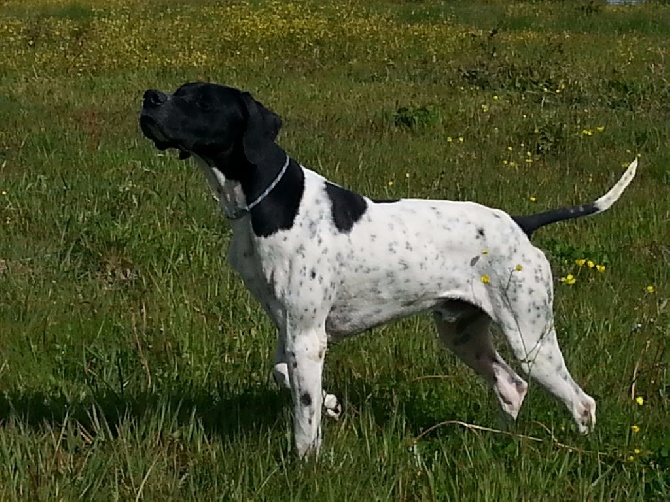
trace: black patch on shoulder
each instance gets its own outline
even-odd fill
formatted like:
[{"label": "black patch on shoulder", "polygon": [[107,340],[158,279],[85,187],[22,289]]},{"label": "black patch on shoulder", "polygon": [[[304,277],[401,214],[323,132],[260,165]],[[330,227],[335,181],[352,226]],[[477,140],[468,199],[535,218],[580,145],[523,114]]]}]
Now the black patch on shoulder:
[{"label": "black patch on shoulder", "polygon": [[300,401],[301,405],[307,407],[312,405],[312,400],[311,396],[307,391],[300,396]]},{"label": "black patch on shoulder", "polygon": [[362,216],[366,212],[367,204],[363,197],[355,193],[326,181],[325,190],[327,195],[331,202],[331,212],[333,221],[338,231],[345,233],[350,232],[353,226]]},{"label": "black patch on shoulder", "polygon": [[[281,230],[291,229],[298,212],[304,190],[304,174],[302,168],[291,158],[289,166],[279,182],[261,203],[251,210],[251,223],[254,234],[260,237],[267,237]],[[265,188],[272,182],[272,178],[263,181],[262,187]]]},{"label": "black patch on shoulder", "polygon": [[384,204],[387,203],[394,203],[399,201],[401,199],[372,199],[374,203]]}]

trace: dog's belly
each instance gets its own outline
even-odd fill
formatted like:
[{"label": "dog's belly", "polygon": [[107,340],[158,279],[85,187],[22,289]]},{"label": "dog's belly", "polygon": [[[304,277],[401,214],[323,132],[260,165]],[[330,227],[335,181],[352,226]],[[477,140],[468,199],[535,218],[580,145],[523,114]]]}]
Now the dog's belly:
[{"label": "dog's belly", "polygon": [[383,302],[367,302],[363,304],[342,303],[334,305],[326,320],[326,331],[330,342],[358,334],[364,331],[386,323],[393,320],[417,314],[432,308],[441,303],[443,299],[433,297],[420,299],[402,304]]}]

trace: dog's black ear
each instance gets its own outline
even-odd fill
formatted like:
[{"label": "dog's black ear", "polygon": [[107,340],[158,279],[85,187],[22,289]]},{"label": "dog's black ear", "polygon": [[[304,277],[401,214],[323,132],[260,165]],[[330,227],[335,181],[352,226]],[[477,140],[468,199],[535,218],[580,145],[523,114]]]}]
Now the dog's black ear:
[{"label": "dog's black ear", "polygon": [[259,164],[264,154],[264,150],[268,144],[274,142],[282,125],[282,121],[280,117],[257,101],[248,92],[243,92],[242,97],[247,109],[248,114],[248,118],[245,131],[243,137],[243,146],[246,157],[252,164]]}]

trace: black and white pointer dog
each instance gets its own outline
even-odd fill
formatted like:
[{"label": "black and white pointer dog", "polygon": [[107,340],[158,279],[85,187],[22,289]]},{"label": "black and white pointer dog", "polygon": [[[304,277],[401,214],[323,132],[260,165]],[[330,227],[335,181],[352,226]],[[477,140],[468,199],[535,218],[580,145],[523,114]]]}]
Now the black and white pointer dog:
[{"label": "black and white pointer dog", "polygon": [[206,83],[186,83],[173,94],[146,90],[140,118],[141,131],[161,150],[176,148],[182,160],[190,156],[197,158],[233,229],[228,260],[277,326],[278,332],[274,374],[278,383],[292,390],[295,441],[299,455],[318,451],[321,441],[321,412],[338,417],[341,408],[336,398],[322,390],[322,373],[327,344],[395,319],[430,310],[443,343],[491,385],[505,414],[516,418],[529,385],[503,360],[492,344],[490,324],[497,323],[523,370],[566,405],[581,432],[588,432],[596,423],[596,403],[570,376],[557,342],[552,309],[553,289],[551,268],[543,252],[530,243],[531,232],[550,223],[604,212],[617,200],[634,177],[638,161],[633,161],[612,189],[593,203],[518,217],[472,202],[408,199],[381,203],[340,187],[292,159],[275,141],[283,121],[249,94],[231,87]]}]

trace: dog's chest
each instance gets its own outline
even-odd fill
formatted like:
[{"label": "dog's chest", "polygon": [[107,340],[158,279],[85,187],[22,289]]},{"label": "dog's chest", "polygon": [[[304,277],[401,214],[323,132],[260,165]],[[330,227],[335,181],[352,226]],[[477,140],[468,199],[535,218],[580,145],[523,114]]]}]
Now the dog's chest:
[{"label": "dog's chest", "polygon": [[232,268],[237,272],[244,282],[245,285],[267,311],[272,310],[270,305],[272,297],[272,291],[264,275],[263,270],[262,263],[254,243],[254,237],[251,230],[250,225],[240,222],[234,222],[233,234],[228,251],[228,260]]},{"label": "dog's chest", "polygon": [[[323,298],[327,290],[324,286],[322,270],[319,261],[308,254],[309,246],[301,243],[306,240],[302,234],[293,230],[279,232],[268,239],[254,235],[249,223],[242,220],[234,223],[233,233],[228,252],[228,260],[232,268],[239,274],[247,288],[279,327],[283,325],[287,304],[298,305],[302,308],[315,302],[316,297]],[[316,287],[316,275],[323,281],[320,286]]]}]

